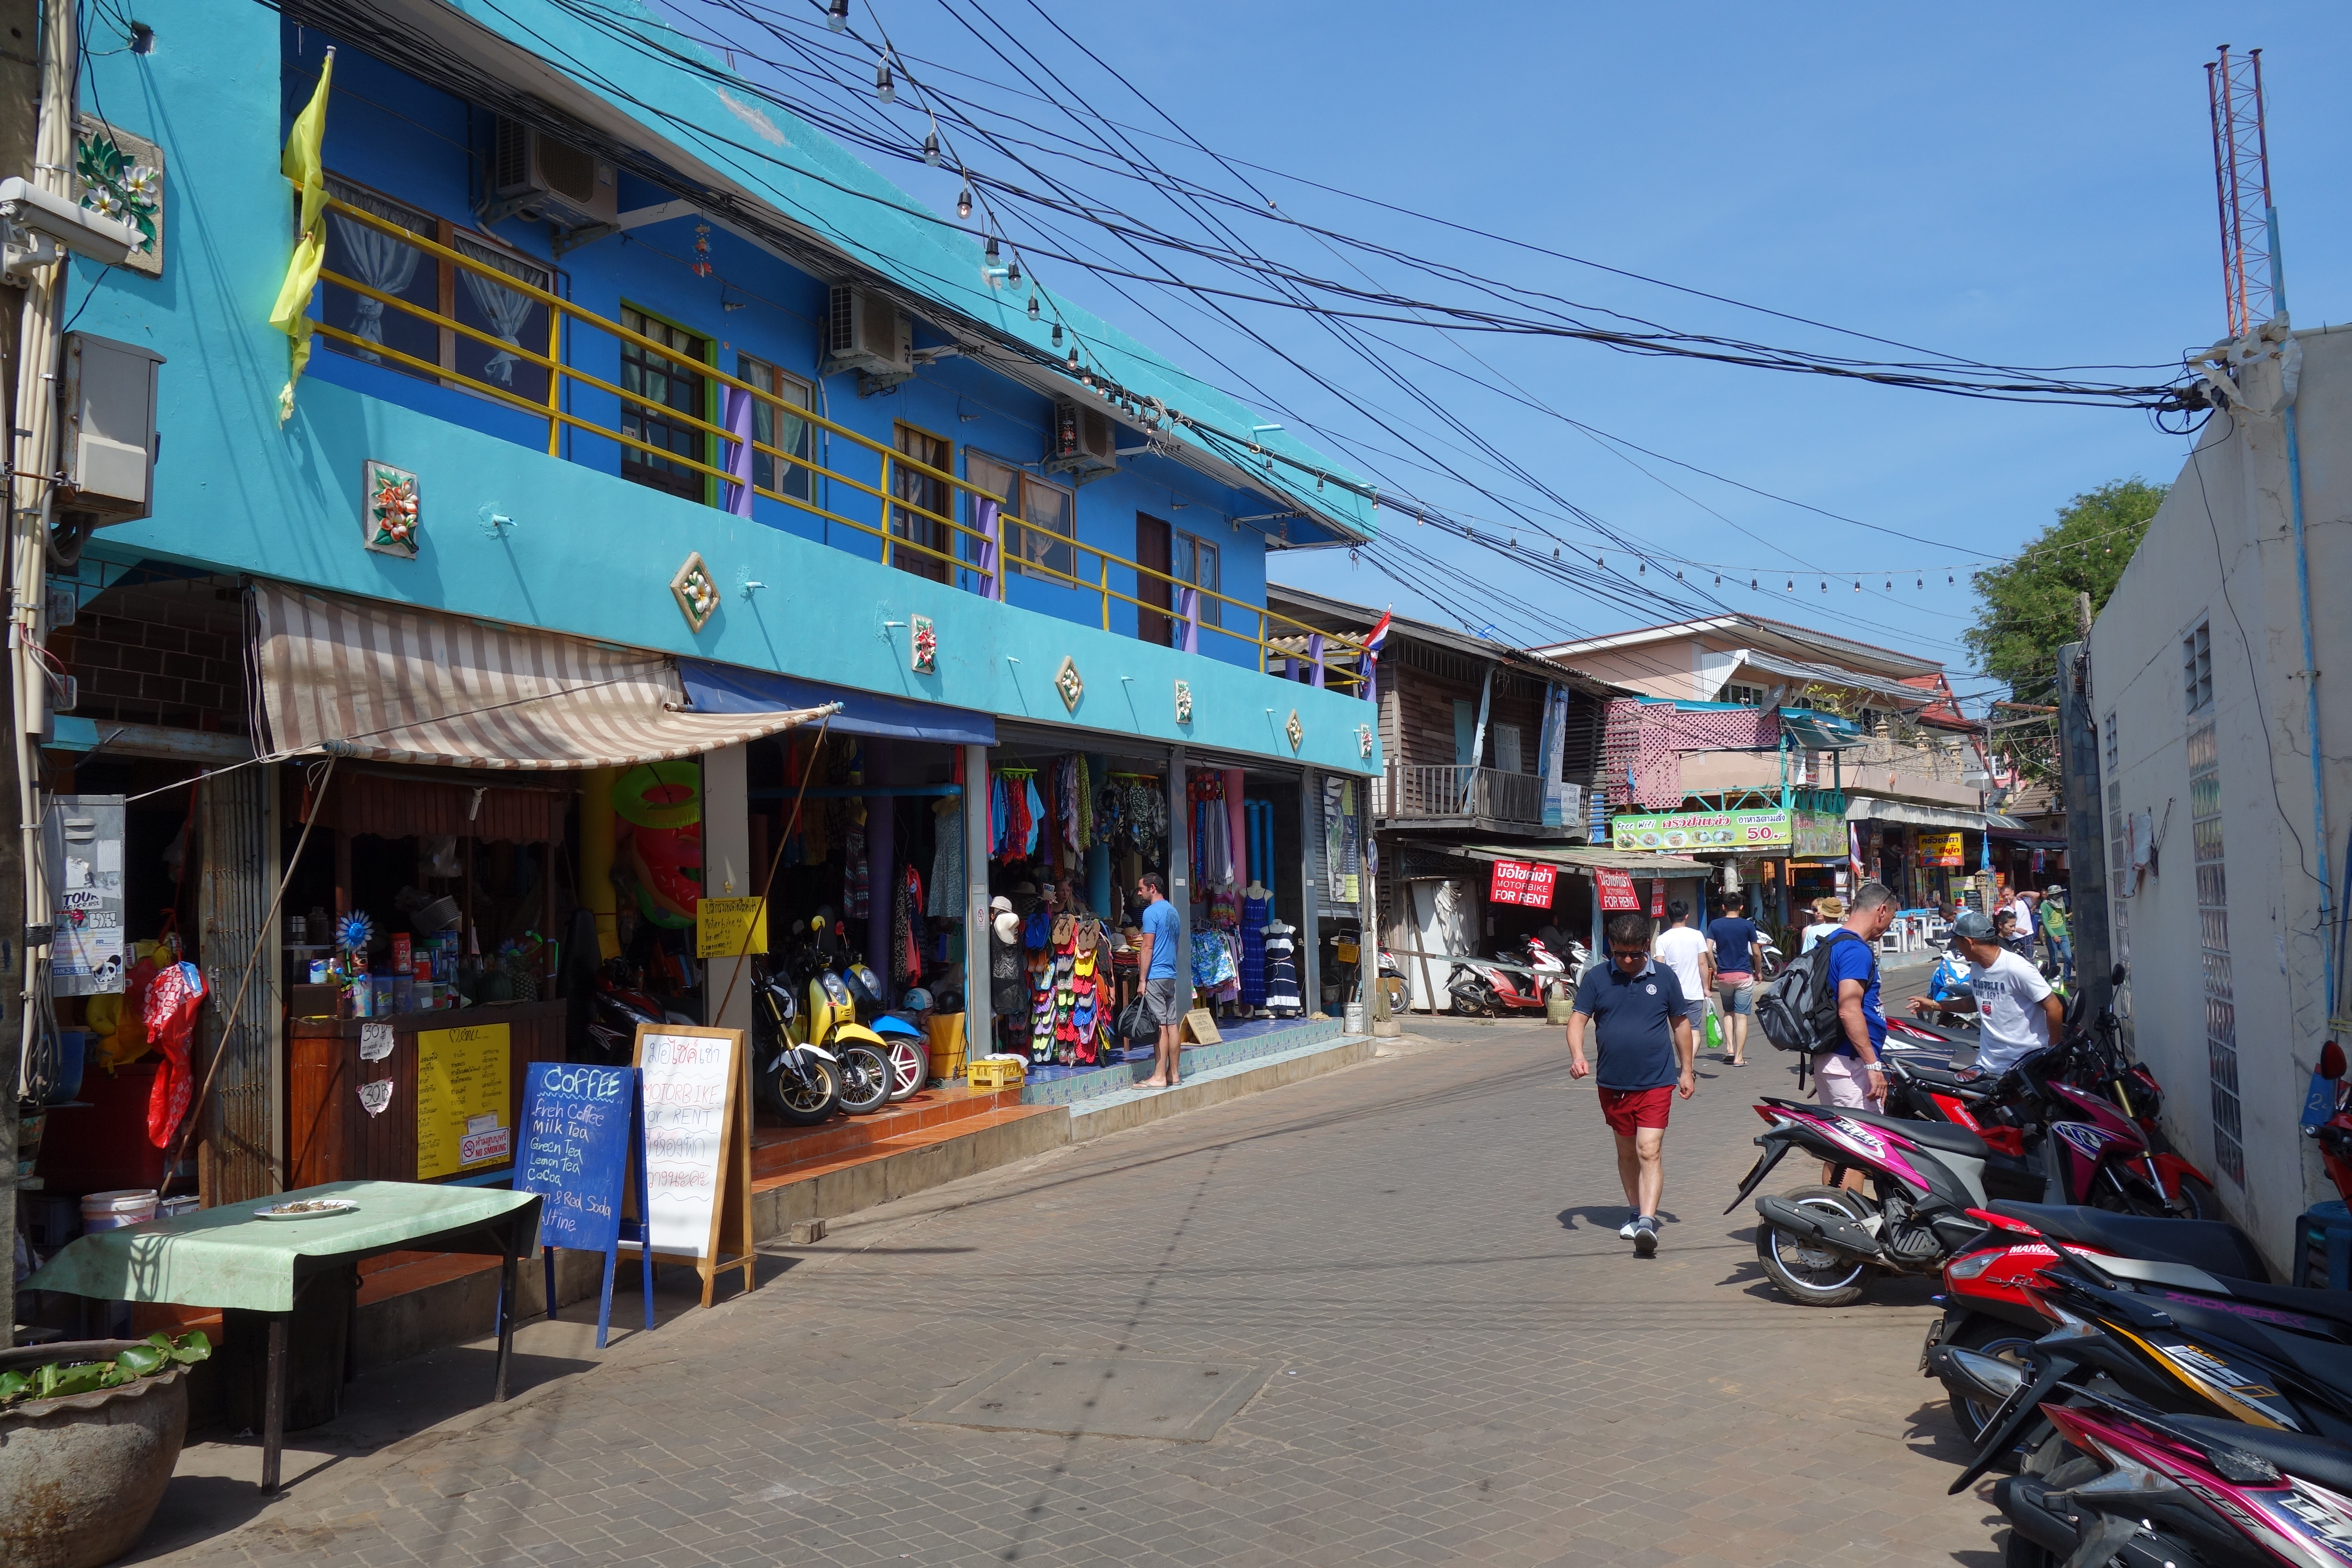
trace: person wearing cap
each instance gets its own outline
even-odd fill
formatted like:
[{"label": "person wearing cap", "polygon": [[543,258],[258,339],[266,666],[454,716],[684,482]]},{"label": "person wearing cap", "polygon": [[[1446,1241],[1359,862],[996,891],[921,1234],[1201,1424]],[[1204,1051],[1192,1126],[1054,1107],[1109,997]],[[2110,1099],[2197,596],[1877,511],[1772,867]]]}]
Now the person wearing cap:
[{"label": "person wearing cap", "polygon": [[[1657,1214],[1663,1188],[1663,1143],[1674,1096],[1687,1100],[1696,1093],[1695,1040],[1684,994],[1674,970],[1652,958],[1650,919],[1637,910],[1613,913],[1605,923],[1608,962],[1586,966],[1566,1029],[1571,1079],[1596,1076],[1600,1105],[1615,1141],[1618,1172],[1631,1214],[1618,1234],[1643,1258],[1654,1256],[1660,1241]],[[1585,1054],[1588,1026],[1596,1037],[1597,1073]]]},{"label": "person wearing cap", "polygon": [[1979,1040],[1974,1065],[1983,1072],[2000,1073],[2034,1052],[2048,1049],[2063,1027],[2064,1005],[2037,967],[2000,943],[1994,922],[1978,910],[1961,912],[1953,927],[1953,944],[1971,963],[1968,994],[1937,1004],[1924,996],[1910,999],[1915,1015],[1934,1007],[1979,1015]]},{"label": "person wearing cap", "polygon": [[2063,901],[2065,889],[2053,885],[2046,889],[2039,911],[2042,932],[2048,942],[2051,958],[2059,967],[2063,982],[2070,986],[2073,981],[2073,954],[2070,925]]}]

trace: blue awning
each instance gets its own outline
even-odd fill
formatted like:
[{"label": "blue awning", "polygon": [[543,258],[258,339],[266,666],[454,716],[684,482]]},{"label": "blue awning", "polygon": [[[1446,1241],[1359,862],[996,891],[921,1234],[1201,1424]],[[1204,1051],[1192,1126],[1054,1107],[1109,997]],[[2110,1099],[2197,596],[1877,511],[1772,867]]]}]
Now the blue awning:
[{"label": "blue awning", "polygon": [[1857,727],[1850,721],[1823,713],[1784,707],[1778,711],[1782,731],[1795,741],[1800,749],[1817,751],[1842,750],[1860,746],[1864,742]]},{"label": "blue awning", "polygon": [[994,745],[997,740],[994,719],[987,714],[839,687],[772,672],[686,658],[678,660],[678,672],[689,702],[697,711],[717,713],[755,713],[839,703],[843,709],[830,720],[830,730],[844,733],[958,744]]}]

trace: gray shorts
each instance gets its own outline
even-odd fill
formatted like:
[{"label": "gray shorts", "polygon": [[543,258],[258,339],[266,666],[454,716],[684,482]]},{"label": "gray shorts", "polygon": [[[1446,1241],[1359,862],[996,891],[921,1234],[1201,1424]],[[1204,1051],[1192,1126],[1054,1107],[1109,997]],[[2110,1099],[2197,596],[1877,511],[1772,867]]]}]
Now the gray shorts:
[{"label": "gray shorts", "polygon": [[1180,1024],[1185,1012],[1178,977],[1150,978],[1145,982],[1142,999],[1147,1016],[1157,1026],[1165,1026]]}]

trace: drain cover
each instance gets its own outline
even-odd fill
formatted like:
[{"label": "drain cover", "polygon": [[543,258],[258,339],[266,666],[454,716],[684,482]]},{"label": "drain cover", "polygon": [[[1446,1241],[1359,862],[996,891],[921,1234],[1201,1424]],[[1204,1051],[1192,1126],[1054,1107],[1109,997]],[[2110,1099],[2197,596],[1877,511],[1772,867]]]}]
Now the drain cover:
[{"label": "drain cover", "polygon": [[950,1391],[916,1415],[917,1420],[988,1429],[1206,1441],[1250,1398],[1269,1374],[1266,1366],[1255,1363],[1045,1352],[1015,1357],[997,1364],[974,1382]]}]

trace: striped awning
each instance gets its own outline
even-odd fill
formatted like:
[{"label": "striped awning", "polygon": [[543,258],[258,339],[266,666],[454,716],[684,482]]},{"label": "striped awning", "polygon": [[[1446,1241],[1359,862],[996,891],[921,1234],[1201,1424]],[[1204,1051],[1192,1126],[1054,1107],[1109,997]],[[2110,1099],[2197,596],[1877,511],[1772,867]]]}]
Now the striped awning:
[{"label": "striped awning", "polygon": [[394,762],[492,769],[562,770],[629,765],[695,755],[817,721],[831,709],[719,714],[689,712],[673,658],[541,630],[496,625],[400,605],[322,594],[267,581],[252,586],[254,656],[274,753],[329,754]]}]

